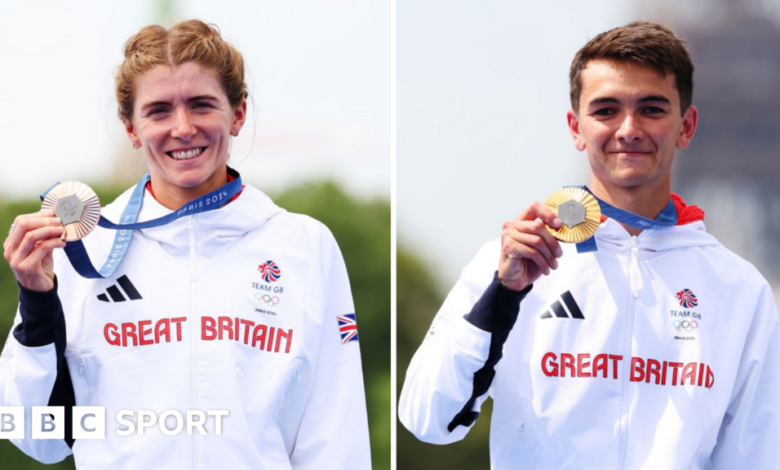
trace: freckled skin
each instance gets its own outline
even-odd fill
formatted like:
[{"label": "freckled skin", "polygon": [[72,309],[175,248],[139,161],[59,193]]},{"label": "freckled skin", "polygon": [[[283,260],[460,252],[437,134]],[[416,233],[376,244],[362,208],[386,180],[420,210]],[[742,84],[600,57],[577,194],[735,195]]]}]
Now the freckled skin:
[{"label": "freckled skin", "polygon": [[[128,135],[136,146],[140,145],[150,167],[151,181],[156,199],[167,208],[174,209],[193,199],[216,189],[226,183],[226,167],[230,135],[237,135],[245,122],[246,112],[246,101],[233,110],[215,73],[193,62],[188,62],[175,67],[159,66],[146,73],[138,80],[132,120],[124,124]],[[176,160],[168,154],[176,150],[190,150],[206,148],[199,156],[185,160]]]}]

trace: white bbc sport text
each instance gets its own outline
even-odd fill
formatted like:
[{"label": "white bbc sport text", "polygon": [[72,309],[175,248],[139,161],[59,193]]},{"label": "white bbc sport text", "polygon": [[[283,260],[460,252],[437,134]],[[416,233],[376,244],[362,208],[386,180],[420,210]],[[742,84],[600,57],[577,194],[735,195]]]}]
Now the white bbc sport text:
[{"label": "white bbc sport text", "polygon": [[[122,410],[116,414],[117,423],[121,426],[116,432],[121,436],[128,436],[133,434],[144,435],[145,430],[156,425],[164,435],[171,436],[178,435],[186,428],[187,435],[192,435],[196,429],[200,435],[207,435],[206,425],[209,418],[214,417],[214,434],[222,435],[222,418],[229,415],[229,410],[210,410],[206,412],[195,410],[186,410],[186,417],[176,410],[163,411],[160,415],[150,410],[139,410],[137,425],[135,412],[131,410]],[[65,439],[65,407],[31,407],[30,413],[26,416],[25,407],[17,407],[0,407],[0,440],[15,439],[24,439],[27,421],[31,424],[31,439]],[[74,439],[106,439],[106,418],[105,407],[97,406],[78,406],[72,408],[72,434]],[[172,426],[167,425],[172,422]]]},{"label": "white bbc sport text", "polygon": [[[169,436],[178,435],[186,425],[188,435],[192,435],[195,428],[201,435],[207,435],[205,425],[208,417],[214,416],[215,420],[215,435],[222,435],[222,417],[230,415],[228,410],[210,410],[206,412],[198,410],[187,410],[185,419],[180,412],[173,410],[164,411],[158,416],[153,410],[138,410],[137,435],[144,435],[145,430],[157,425],[162,433]],[[136,433],[136,424],[132,419],[136,414],[131,410],[122,410],[117,413],[116,419],[118,424],[125,427],[125,429],[117,429],[117,435],[128,436]],[[170,429],[166,423],[169,418],[173,418],[175,425]]]}]

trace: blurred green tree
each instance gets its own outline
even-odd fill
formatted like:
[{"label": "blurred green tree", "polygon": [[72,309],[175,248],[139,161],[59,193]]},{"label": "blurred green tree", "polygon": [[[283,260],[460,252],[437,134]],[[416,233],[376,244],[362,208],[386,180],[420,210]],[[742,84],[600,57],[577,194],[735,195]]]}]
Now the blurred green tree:
[{"label": "blurred green tree", "polygon": [[[397,366],[398,388],[396,392],[399,397],[407,369],[413,355],[422,342],[435,315],[444,299],[431,273],[419,258],[399,245],[397,252]],[[492,412],[492,402],[490,398],[482,407],[480,417],[463,441],[445,446],[436,446],[419,441],[398,422],[397,427],[397,468],[405,470],[420,470],[434,468],[489,469],[489,417]]]},{"label": "blurred green tree", "polygon": [[307,214],[319,220],[329,227],[339,244],[347,266],[357,315],[370,427],[373,470],[390,469],[390,401],[391,397],[390,374],[390,204],[384,200],[363,202],[348,196],[335,183],[314,183],[287,191],[274,198],[276,203],[290,211]]},{"label": "blurred green tree", "polygon": [[[357,313],[370,425],[373,466],[374,470],[388,470],[390,466],[390,355],[390,206],[386,200],[363,201],[348,195],[336,184],[327,182],[306,184],[283,192],[273,197],[276,203],[291,212],[307,214],[323,222],[333,233],[343,253],[348,270]],[[12,271],[6,262],[2,260],[0,267],[0,340],[4,344],[13,322],[18,300],[18,291]],[[0,469],[35,470],[47,469],[62,470],[75,468],[72,457],[56,465],[46,466],[24,455],[7,440],[0,440]],[[16,215],[38,211],[41,204],[35,200],[0,204],[0,227],[9,227]],[[102,201],[111,201],[122,192],[122,188],[94,187]]]}]

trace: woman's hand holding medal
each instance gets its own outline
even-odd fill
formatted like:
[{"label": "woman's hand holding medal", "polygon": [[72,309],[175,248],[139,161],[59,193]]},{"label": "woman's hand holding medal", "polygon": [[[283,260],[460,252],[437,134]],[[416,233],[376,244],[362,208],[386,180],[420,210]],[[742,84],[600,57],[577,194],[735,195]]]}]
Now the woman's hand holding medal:
[{"label": "woman's hand holding medal", "polygon": [[60,238],[64,232],[64,228],[60,219],[56,217],[53,210],[43,210],[37,213],[21,215],[16,218],[9,233],[3,245],[5,259],[10,265],[20,285],[30,290],[43,292],[52,290],[54,286],[54,277],[52,251],[56,248],[65,248],[66,242]]},{"label": "woman's hand holding medal", "polygon": [[100,202],[92,189],[82,183],[74,182],[65,182],[57,185],[50,189],[44,198],[41,212],[18,216],[12,225],[8,236],[3,245],[5,259],[10,265],[19,283],[29,290],[44,292],[54,289],[54,278],[52,253],[55,248],[64,248],[67,241],[77,240],[89,234],[97,225],[100,214]]},{"label": "woman's hand holding medal", "polygon": [[550,233],[547,226],[557,229],[563,224],[554,211],[540,202],[534,202],[515,219],[504,223],[501,237],[502,247],[498,273],[499,280],[507,287],[512,290],[521,291],[534,282],[542,275],[547,275],[558,266],[557,258],[562,255],[562,250],[557,239]]}]

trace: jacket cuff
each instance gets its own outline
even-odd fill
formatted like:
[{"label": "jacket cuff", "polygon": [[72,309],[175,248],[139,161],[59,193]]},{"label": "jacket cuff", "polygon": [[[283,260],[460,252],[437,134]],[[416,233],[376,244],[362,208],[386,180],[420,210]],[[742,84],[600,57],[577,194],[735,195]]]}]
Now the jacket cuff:
[{"label": "jacket cuff", "polygon": [[36,347],[48,345],[54,343],[59,318],[62,314],[61,302],[57,293],[58,283],[55,275],[53,289],[46,292],[31,291],[17,282],[20,290],[19,297],[19,309],[22,321],[16,328],[13,333],[17,341],[25,347]]},{"label": "jacket cuff", "polygon": [[468,314],[464,318],[470,323],[481,330],[491,333],[508,333],[513,327],[519,312],[521,302],[532,288],[532,284],[521,291],[515,291],[504,286],[498,278],[498,272],[496,271],[492,282]]}]

